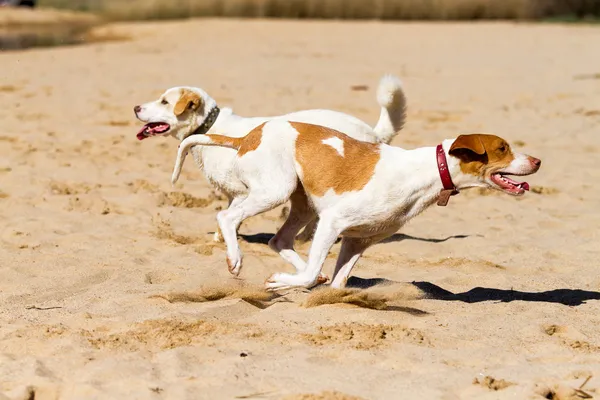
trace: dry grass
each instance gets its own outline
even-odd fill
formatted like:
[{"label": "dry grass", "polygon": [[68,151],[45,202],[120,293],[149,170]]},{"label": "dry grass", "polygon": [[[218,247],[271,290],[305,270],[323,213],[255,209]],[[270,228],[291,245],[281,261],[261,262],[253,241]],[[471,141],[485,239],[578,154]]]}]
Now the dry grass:
[{"label": "dry grass", "polygon": [[200,16],[237,17],[313,18],[360,19],[429,20],[512,19],[535,19],[567,15],[582,17],[589,15],[600,15],[600,3],[596,0],[128,0],[41,0],[40,5],[101,13],[109,18],[125,20],[172,19]]},{"label": "dry grass", "polygon": [[100,23],[99,17],[91,14],[68,11],[48,10],[50,9],[32,11],[28,9],[16,8],[2,8],[0,14],[0,28],[15,30],[25,28],[49,29],[56,28],[64,29],[68,27],[72,29],[78,28],[82,29],[91,27]]}]

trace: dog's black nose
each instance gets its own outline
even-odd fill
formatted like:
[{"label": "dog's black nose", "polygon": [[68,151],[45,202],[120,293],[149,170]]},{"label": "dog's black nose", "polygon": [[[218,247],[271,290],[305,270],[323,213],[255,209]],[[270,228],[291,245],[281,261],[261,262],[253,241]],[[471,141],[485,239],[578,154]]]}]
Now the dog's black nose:
[{"label": "dog's black nose", "polygon": [[540,159],[534,158],[532,156],[532,163],[537,167],[541,166],[541,161]]},{"label": "dog's black nose", "polygon": [[134,107],[134,111],[136,114],[140,112],[141,110],[141,106],[137,105]]}]

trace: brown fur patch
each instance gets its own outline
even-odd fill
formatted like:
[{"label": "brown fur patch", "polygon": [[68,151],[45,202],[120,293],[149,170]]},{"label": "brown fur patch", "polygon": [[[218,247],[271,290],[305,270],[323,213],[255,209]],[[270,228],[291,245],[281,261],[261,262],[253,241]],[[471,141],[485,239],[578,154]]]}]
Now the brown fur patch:
[{"label": "brown fur patch", "polygon": [[261,143],[263,127],[267,123],[265,122],[260,125],[252,130],[249,134],[245,136],[243,142],[239,148],[238,153],[237,152],[238,157],[242,157],[244,155],[257,149]]},{"label": "brown fur patch", "polygon": [[477,154],[481,155],[485,154],[486,150],[483,143],[481,139],[481,135],[474,134],[476,135],[461,135],[456,139],[452,145],[450,150],[457,149],[467,149],[476,153]]},{"label": "brown fur patch", "polygon": [[210,138],[212,142],[223,146],[233,148],[237,150],[242,146],[246,137],[238,138],[231,137],[220,135],[205,135]]},{"label": "brown fur patch", "polygon": [[174,108],[174,115],[178,116],[184,113],[188,109],[195,110],[199,109],[202,104],[202,99],[198,94],[186,89],[182,89],[181,95]]},{"label": "brown fur patch", "polygon": [[454,142],[449,150],[449,154],[460,159],[460,168],[463,173],[470,174],[477,176],[486,176],[490,173],[506,167],[515,159],[509,144],[503,139],[495,135],[483,134],[472,134],[470,135],[460,135]]},{"label": "brown fur patch", "polygon": [[[302,169],[303,175],[302,183],[307,193],[318,196],[323,196],[330,188],[337,194],[360,190],[369,182],[380,159],[380,152],[378,144],[362,142],[349,137],[335,130],[315,125],[293,122],[289,122],[299,133],[296,142],[296,160]],[[337,150],[330,146],[323,144],[323,139],[338,138],[343,144],[343,156],[339,154]]]}]

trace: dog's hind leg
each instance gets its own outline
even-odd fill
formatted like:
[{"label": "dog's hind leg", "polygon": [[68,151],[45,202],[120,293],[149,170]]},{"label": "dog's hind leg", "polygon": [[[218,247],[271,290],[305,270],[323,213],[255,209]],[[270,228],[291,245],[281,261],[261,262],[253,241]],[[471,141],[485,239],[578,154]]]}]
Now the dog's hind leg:
[{"label": "dog's hind leg", "polygon": [[296,240],[297,240],[302,243],[303,243],[307,242],[311,240],[314,234],[316,227],[318,223],[318,218],[315,217],[305,226],[301,233],[296,236]]},{"label": "dog's hind leg", "polygon": [[[294,239],[300,230],[308,221],[315,220],[316,215],[309,204],[307,197],[302,186],[298,186],[296,190],[290,197],[291,203],[290,214],[284,223],[275,235],[269,242],[269,247],[296,268],[297,272],[303,272],[306,268],[306,263],[294,249]],[[329,279],[326,275],[321,274],[319,277],[319,283],[324,283]]]},{"label": "dog's hind leg", "polygon": [[366,249],[397,232],[400,226],[394,226],[394,227],[382,233],[368,237],[343,237],[340,252],[336,264],[331,285],[332,288],[341,288],[345,287],[346,283],[353,268],[358,260]]},{"label": "dog's hind leg", "polygon": [[303,271],[306,267],[306,263],[294,250],[294,238],[301,228],[315,216],[314,212],[310,207],[303,188],[299,185],[296,191],[290,197],[291,204],[289,216],[277,232],[271,239],[268,244],[271,249],[277,253],[286,261],[290,263],[295,267],[297,271]]},{"label": "dog's hind leg", "polygon": [[295,274],[279,273],[273,274],[266,282],[266,286],[268,290],[278,290],[287,289],[295,287],[302,287],[309,288],[319,283],[319,277],[326,257],[338,236],[344,230],[337,226],[334,216],[320,215],[319,222],[314,237],[310,251],[306,269]]},{"label": "dog's hind leg", "polygon": [[369,246],[373,244],[373,238],[357,238],[343,237],[340,252],[337,260],[331,285],[332,288],[344,288],[347,280],[352,269],[362,254]]}]

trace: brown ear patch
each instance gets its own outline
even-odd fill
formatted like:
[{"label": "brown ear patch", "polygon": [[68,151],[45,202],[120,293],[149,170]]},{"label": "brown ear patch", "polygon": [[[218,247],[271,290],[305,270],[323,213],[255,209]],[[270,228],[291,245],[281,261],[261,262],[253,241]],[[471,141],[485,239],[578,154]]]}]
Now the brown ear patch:
[{"label": "brown ear patch", "polygon": [[195,111],[201,107],[202,103],[202,98],[198,94],[186,89],[181,90],[181,95],[174,108],[174,113],[177,117],[182,114],[189,109]]},{"label": "brown ear patch", "polygon": [[[331,189],[337,194],[360,190],[371,180],[376,166],[380,159],[380,150],[378,144],[362,142],[349,137],[335,130],[315,125],[293,122],[289,122],[299,134],[296,140],[296,160],[302,170],[302,183],[306,192],[312,195],[321,197]],[[337,137],[343,146],[343,153],[337,150],[323,141]]]},{"label": "brown ear patch", "polygon": [[476,134],[469,135],[461,135],[455,140],[450,149],[449,152],[451,154],[457,150],[469,150],[477,154],[481,155],[485,154],[486,150],[482,141],[481,138],[482,135]]},{"label": "brown ear patch", "polygon": [[255,128],[247,135],[242,139],[244,139],[238,151],[237,156],[241,157],[244,155],[257,149],[261,143],[263,127],[267,123],[265,122]]},{"label": "brown ear patch", "polygon": [[449,154],[460,159],[460,169],[464,173],[480,176],[486,175],[491,171],[493,171],[507,167],[515,158],[507,142],[503,139],[495,135],[485,134],[471,134],[469,135],[460,135],[450,147]]}]

